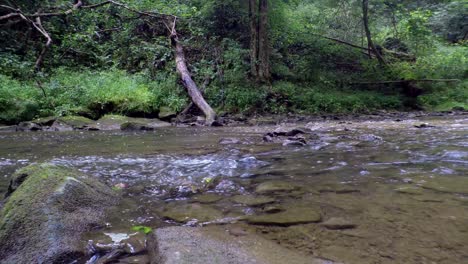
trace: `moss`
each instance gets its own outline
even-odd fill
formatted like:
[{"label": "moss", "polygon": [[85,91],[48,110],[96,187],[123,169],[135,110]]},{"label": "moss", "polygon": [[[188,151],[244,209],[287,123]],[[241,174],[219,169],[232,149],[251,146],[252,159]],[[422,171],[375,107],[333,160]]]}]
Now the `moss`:
[{"label": "moss", "polygon": [[69,125],[75,128],[81,128],[87,126],[88,126],[94,123],[94,121],[85,117],[79,116],[67,116],[63,117],[60,117],[56,120],[58,121],[65,124]]},{"label": "moss", "polygon": [[[64,175],[75,176],[78,175],[71,175],[70,170],[49,164],[35,164],[16,171],[13,177],[15,177],[22,174],[31,175],[38,173],[36,177],[27,177],[21,186],[11,195],[0,214],[0,221],[7,221],[10,216],[8,214],[13,207],[18,204],[24,205],[22,208],[27,209],[35,206],[34,203],[41,200],[45,199],[49,193],[43,191],[44,189],[51,190],[55,189],[63,183],[65,179]],[[16,210],[15,217],[21,217],[27,215],[29,211]],[[35,197],[35,199],[30,199],[31,197]]]}]

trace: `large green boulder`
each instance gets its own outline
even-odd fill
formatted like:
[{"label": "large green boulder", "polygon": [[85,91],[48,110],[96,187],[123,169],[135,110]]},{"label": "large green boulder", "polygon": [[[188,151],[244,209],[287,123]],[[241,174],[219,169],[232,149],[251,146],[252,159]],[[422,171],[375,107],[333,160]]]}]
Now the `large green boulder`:
[{"label": "large green boulder", "polygon": [[74,260],[84,256],[81,234],[89,231],[103,224],[102,220],[105,214],[105,209],[113,205],[118,201],[117,196],[111,189],[98,181],[88,177],[77,171],[63,167],[47,164],[35,164],[19,170],[13,175],[8,192],[8,197],[0,213],[0,263],[70,263]]}]

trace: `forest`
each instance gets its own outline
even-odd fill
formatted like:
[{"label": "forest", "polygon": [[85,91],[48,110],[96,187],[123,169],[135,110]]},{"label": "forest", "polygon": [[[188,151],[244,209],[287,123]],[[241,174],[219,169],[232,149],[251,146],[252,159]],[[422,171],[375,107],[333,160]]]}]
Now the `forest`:
[{"label": "forest", "polygon": [[468,47],[468,4],[464,1],[431,0],[427,1],[410,0],[304,0],[216,1],[212,0],[114,1],[51,1],[1,0],[0,12],[0,123],[12,124],[41,117],[77,115],[97,119],[107,114],[118,114],[136,117],[157,117],[162,108],[177,113],[203,113],[213,120],[217,116],[242,113],[248,116],[270,114],[370,113],[379,110],[409,111],[413,110],[442,111],[468,109]]},{"label": "forest", "polygon": [[395,264],[443,264],[468,263],[468,0],[30,0],[0,0],[0,264]]}]

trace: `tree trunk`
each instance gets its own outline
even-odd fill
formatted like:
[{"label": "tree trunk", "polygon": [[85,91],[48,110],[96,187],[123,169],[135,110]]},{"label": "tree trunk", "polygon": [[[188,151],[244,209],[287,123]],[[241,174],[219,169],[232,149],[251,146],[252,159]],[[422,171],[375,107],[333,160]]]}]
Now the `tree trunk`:
[{"label": "tree trunk", "polygon": [[270,72],[269,54],[270,52],[268,37],[268,0],[260,0],[259,13],[259,27],[258,34],[259,38],[258,61],[258,76],[260,81],[265,82],[269,82],[271,77]]},{"label": "tree trunk", "polygon": [[183,47],[180,43],[174,26],[171,33],[171,44],[174,49],[175,56],[176,62],[176,67],[184,86],[185,86],[192,101],[198,108],[202,110],[205,115],[205,124],[209,126],[213,125],[216,118],[216,114],[209,104],[206,102],[196,84],[191,77],[187,66],[184,52]]},{"label": "tree trunk", "polygon": [[371,33],[369,28],[368,13],[368,0],[363,0],[362,2],[363,16],[363,22],[366,35],[368,43],[368,47],[374,52],[380,64],[385,65],[386,65],[386,62],[379,51],[376,47],[372,40]]},{"label": "tree trunk", "polygon": [[257,9],[258,5],[257,0],[249,0],[249,12],[250,34],[250,48],[251,72],[252,76],[256,79],[258,78],[258,42],[259,44],[258,37],[258,20]]}]

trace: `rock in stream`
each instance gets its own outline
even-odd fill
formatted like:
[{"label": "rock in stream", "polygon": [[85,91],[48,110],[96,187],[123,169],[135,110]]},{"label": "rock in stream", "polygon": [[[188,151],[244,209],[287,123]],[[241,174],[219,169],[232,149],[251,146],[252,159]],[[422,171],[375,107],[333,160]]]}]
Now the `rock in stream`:
[{"label": "rock in stream", "polygon": [[106,207],[113,205],[118,201],[116,194],[107,186],[74,170],[49,164],[35,164],[19,170],[13,175],[9,190],[9,195],[4,206],[0,212],[0,263],[28,264],[33,263],[70,263],[84,255],[80,238],[81,234],[101,225],[105,212]]}]

